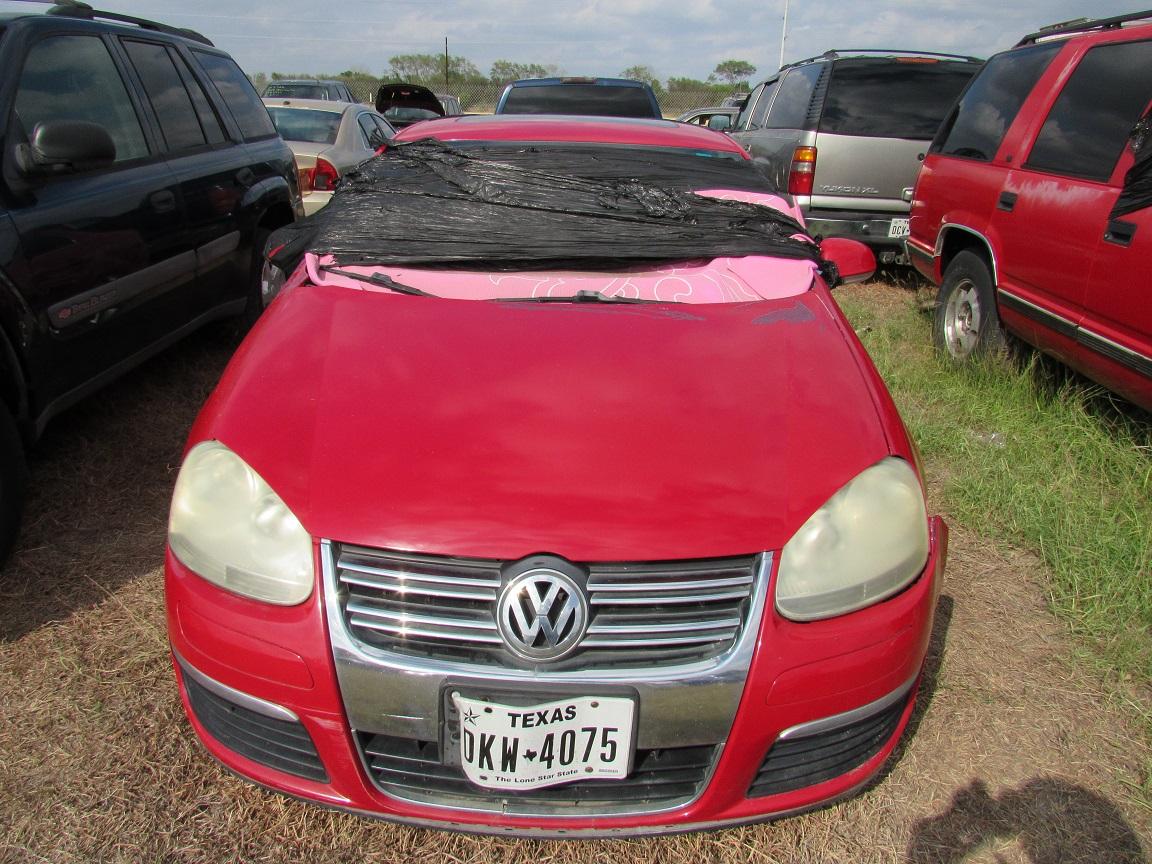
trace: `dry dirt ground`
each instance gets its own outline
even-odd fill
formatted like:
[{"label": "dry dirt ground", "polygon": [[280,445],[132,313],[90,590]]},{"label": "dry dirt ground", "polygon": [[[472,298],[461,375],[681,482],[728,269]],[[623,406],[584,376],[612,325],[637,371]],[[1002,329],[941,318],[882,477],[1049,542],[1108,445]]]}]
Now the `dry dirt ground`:
[{"label": "dry dirt ground", "polygon": [[634,841],[552,842],[478,838],[389,825],[319,809],[252,787],[221,770],[192,738],[179,706],[168,658],[163,609],[161,562],[167,505],[186,429],[236,343],[217,329],[195,337],[57,421],[31,455],[33,490],[21,546],[0,578],[0,862],[567,862],[905,862],[1030,862],[1034,864],[1135,864],[1152,856],[1152,753],[1130,711],[1074,658],[1074,647],[1043,605],[1045,573],[1030,556],[999,548],[955,525],[926,683],[912,728],[889,766],[862,796],[824,810],[774,823],[704,834]]}]

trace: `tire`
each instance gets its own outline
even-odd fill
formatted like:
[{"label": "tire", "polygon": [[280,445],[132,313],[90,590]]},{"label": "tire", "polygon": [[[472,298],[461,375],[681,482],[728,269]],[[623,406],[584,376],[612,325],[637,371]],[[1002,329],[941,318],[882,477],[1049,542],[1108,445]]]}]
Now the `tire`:
[{"label": "tire", "polygon": [[11,414],[5,406],[0,403],[0,566],[6,561],[18,536],[27,485],[27,474],[21,438]]},{"label": "tire", "polygon": [[262,288],[262,273],[264,262],[264,252],[268,239],[272,233],[270,229],[260,225],[254,232],[252,243],[252,257],[247,278],[247,300],[244,313],[244,323],[246,328],[251,328],[263,312],[268,302],[265,297]]},{"label": "tire", "polygon": [[981,256],[971,251],[961,251],[948,265],[938,293],[933,326],[933,341],[937,348],[957,365],[979,357],[1003,352],[1007,346],[1007,341],[998,316],[993,280],[987,264]]}]

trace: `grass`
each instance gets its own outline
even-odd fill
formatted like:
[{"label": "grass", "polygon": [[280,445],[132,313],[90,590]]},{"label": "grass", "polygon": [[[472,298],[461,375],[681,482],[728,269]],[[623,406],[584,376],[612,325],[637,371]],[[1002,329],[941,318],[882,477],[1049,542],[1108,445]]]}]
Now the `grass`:
[{"label": "grass", "polygon": [[837,291],[837,297],[881,371],[927,464],[931,481],[948,516],[987,537],[1018,546],[1039,556],[1051,572],[1049,592],[1051,607],[1112,674],[1143,691],[1152,681],[1152,419],[1032,351],[1019,350],[1012,358],[994,358],[959,369],[937,354],[930,345],[930,316],[918,309],[913,292],[895,294],[864,287]]}]

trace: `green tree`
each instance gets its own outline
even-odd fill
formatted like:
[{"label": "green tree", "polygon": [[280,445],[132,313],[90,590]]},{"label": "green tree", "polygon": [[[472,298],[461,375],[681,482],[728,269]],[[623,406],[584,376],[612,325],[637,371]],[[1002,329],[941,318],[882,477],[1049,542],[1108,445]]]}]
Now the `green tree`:
[{"label": "green tree", "polygon": [[339,78],[348,86],[354,97],[363,102],[373,102],[380,82],[378,78],[362,67],[354,67],[340,73],[334,77]]},{"label": "green tree", "polygon": [[655,89],[660,88],[660,83],[658,78],[650,66],[643,65],[636,65],[627,68],[620,73],[620,77],[637,81],[641,81],[650,85]]},{"label": "green tree", "polygon": [[715,89],[717,85],[708,82],[690,78],[671,77],[667,80],[666,87],[669,92],[705,90]]},{"label": "green tree", "polygon": [[729,59],[717,64],[709,80],[720,80],[732,85],[742,82],[746,82],[756,71],[756,66],[743,60]]},{"label": "green tree", "polygon": [[[439,86],[445,84],[445,55],[428,54],[395,55],[389,59],[389,77],[399,81]],[[478,69],[468,59],[458,56],[449,56],[447,63],[449,84],[471,79],[483,78]]]},{"label": "green tree", "polygon": [[505,84],[515,80],[530,78],[551,77],[557,75],[557,68],[553,65],[548,66],[532,63],[519,63],[503,60],[497,60],[492,64],[489,77],[490,81],[495,84]]}]

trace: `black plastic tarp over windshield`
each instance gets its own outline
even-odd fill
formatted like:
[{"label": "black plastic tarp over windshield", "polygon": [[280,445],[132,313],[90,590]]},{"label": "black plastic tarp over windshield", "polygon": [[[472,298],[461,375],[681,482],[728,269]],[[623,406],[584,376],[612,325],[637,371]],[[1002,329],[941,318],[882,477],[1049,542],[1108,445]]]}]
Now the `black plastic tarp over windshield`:
[{"label": "black plastic tarp over windshield", "polygon": [[274,262],[289,271],[305,251],[333,255],[339,264],[391,264],[492,270],[566,268],[600,270],[632,264],[733,256],[764,255],[820,261],[819,248],[794,219],[772,208],[693,195],[691,190],[722,189],[774,192],[771,184],[750,161],[694,151],[587,145],[530,145],[487,142],[483,145],[451,146],[430,139],[392,147],[345,178],[328,206],[311,217],[275,232],[269,244]]}]

